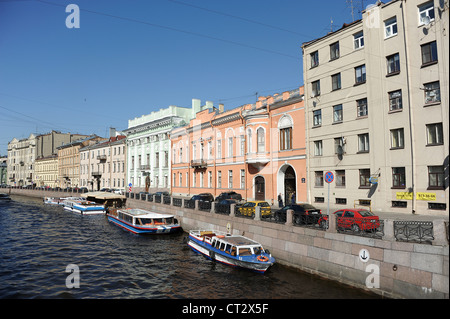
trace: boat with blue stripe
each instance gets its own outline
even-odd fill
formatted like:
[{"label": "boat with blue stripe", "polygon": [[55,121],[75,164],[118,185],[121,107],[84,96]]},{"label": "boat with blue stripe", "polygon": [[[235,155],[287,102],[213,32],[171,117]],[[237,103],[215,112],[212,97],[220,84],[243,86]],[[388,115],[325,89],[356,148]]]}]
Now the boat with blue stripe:
[{"label": "boat with blue stripe", "polygon": [[135,208],[119,209],[116,210],[112,209],[108,210],[107,216],[109,221],[122,228],[135,234],[167,234],[174,233],[182,229],[174,215],[157,213]]},{"label": "boat with blue stripe", "polygon": [[92,201],[82,200],[64,200],[63,203],[64,209],[70,211],[78,213],[85,215],[104,214],[106,213],[106,210],[105,206]]},{"label": "boat with blue stripe", "polygon": [[272,257],[269,251],[264,249],[260,243],[246,237],[238,235],[233,235],[223,232],[218,231],[196,230],[190,230],[188,245],[196,252],[200,253],[208,259],[222,263],[230,266],[248,269],[262,273],[275,263],[275,258]]}]

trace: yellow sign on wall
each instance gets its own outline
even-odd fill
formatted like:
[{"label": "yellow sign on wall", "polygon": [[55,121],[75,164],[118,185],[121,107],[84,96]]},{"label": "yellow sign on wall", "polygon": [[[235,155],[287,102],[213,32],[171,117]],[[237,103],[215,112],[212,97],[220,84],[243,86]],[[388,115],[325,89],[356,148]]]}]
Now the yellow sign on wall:
[{"label": "yellow sign on wall", "polygon": [[436,193],[422,193],[418,192],[416,195],[416,199],[419,200],[431,201],[435,201],[436,199]]},{"label": "yellow sign on wall", "polygon": [[397,192],[396,195],[396,199],[401,200],[412,200],[413,198],[413,193],[411,192]]}]

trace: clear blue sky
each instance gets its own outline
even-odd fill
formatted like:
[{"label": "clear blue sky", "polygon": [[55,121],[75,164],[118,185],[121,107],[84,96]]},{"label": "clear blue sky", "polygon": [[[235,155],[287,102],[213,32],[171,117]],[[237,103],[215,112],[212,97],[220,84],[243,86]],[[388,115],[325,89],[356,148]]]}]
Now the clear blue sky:
[{"label": "clear blue sky", "polygon": [[[264,96],[296,88],[303,84],[301,44],[325,35],[331,28],[331,18],[334,31],[352,20],[351,11],[347,0],[308,1],[294,0],[61,0],[0,0],[0,155],[7,155],[7,143],[14,138],[26,138],[31,133],[45,133],[54,130],[73,133],[94,134],[107,137],[111,126],[119,130],[127,128],[128,120],[171,105],[190,107],[192,98],[213,101],[216,106],[221,102],[229,109],[255,101],[255,93]],[[80,7],[80,29],[66,28],[66,6],[72,3]]]}]

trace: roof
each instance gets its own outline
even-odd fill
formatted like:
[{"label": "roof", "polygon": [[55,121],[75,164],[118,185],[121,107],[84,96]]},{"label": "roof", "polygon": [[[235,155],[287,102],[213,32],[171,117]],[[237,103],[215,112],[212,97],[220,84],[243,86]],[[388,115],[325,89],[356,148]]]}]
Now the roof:
[{"label": "roof", "polygon": [[131,215],[135,217],[146,218],[170,218],[175,216],[168,214],[162,214],[148,211],[141,209],[135,208],[133,209],[119,209],[118,212],[120,212]]},{"label": "roof", "polygon": [[104,200],[111,199],[125,199],[126,197],[126,196],[114,193],[106,192],[87,192],[89,193],[84,193],[79,196],[87,198],[90,197]]}]

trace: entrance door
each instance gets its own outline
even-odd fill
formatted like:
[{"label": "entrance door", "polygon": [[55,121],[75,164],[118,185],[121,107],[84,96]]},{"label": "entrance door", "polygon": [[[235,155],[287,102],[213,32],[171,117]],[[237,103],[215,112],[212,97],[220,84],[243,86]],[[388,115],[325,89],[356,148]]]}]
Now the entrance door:
[{"label": "entrance door", "polygon": [[255,178],[255,200],[260,200],[264,201],[265,199],[265,181],[263,177],[261,176],[259,176]]},{"label": "entrance door", "polygon": [[284,177],[285,192],[284,190],[285,198],[285,205],[290,204],[291,204],[292,200],[292,196],[296,191],[296,178],[294,169],[290,166],[286,169]]}]

